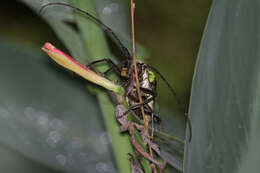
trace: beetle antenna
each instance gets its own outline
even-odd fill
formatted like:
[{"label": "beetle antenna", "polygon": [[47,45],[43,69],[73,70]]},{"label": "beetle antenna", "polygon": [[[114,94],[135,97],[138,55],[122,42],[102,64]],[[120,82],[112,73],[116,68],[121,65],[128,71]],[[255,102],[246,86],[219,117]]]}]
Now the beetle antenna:
[{"label": "beetle antenna", "polygon": [[174,97],[175,97],[178,104],[184,113],[185,115],[185,117],[187,121],[190,133],[190,137],[189,141],[191,141],[192,135],[192,129],[190,120],[188,114],[187,114],[183,105],[175,90],[174,89],[169,83],[163,75],[154,67],[147,64],[146,64],[148,68],[149,68],[153,71],[157,73],[165,83],[170,90]]},{"label": "beetle antenna", "polygon": [[166,79],[156,68],[147,64],[148,69],[149,68],[153,71],[157,73],[165,83],[170,90],[174,97],[175,97],[178,104],[183,110],[185,112],[184,106],[183,105],[179,97],[178,97],[176,92]]},{"label": "beetle antenna", "polygon": [[106,31],[111,34],[112,38],[117,42],[120,48],[123,53],[128,59],[132,59],[132,57],[129,51],[123,44],[118,37],[113,31],[113,30],[102,22],[102,21],[91,14],[81,9],[65,3],[56,2],[54,3],[49,3],[45,5],[42,6],[39,11],[39,14],[41,14],[44,9],[49,6],[56,5],[64,6],[72,8],[74,10],[86,15],[90,18],[96,22]]}]

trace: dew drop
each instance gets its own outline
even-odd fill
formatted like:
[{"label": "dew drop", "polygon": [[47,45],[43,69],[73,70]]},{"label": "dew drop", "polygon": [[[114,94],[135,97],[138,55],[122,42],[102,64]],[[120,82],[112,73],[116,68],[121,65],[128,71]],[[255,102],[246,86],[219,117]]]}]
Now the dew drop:
[{"label": "dew drop", "polygon": [[104,7],[102,13],[105,15],[109,15],[113,12],[118,10],[119,6],[117,3],[112,3],[108,5],[109,6]]},{"label": "dew drop", "polygon": [[48,127],[48,118],[46,113],[42,112],[40,112],[36,113],[36,114],[38,118],[38,124],[43,127]]},{"label": "dew drop", "polygon": [[35,115],[37,118],[37,123],[39,128],[41,132],[46,133],[48,133],[49,125],[48,126],[49,120],[46,114],[45,114],[41,112],[40,113],[36,113]]},{"label": "dew drop", "polygon": [[107,15],[112,13],[112,9],[109,7],[104,7],[103,12],[104,15]]},{"label": "dew drop", "polygon": [[50,127],[56,130],[62,130],[64,127],[63,121],[58,119],[55,119],[50,122]]},{"label": "dew drop", "polygon": [[55,143],[57,143],[61,140],[61,136],[59,132],[55,131],[53,131],[49,133],[49,136],[51,140]]},{"label": "dew drop", "polygon": [[49,136],[46,140],[46,142],[50,147],[55,148],[56,147],[56,143],[53,142],[53,141]]}]

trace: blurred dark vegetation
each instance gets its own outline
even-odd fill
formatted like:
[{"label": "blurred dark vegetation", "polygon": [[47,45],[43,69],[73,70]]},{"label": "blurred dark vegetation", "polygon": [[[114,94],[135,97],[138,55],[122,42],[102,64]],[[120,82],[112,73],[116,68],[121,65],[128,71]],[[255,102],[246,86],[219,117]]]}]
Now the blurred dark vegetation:
[{"label": "blurred dark vegetation", "polygon": [[[206,21],[210,6],[212,0],[184,0],[154,1],[136,1],[136,39],[141,45],[147,49],[150,55],[148,62],[160,70],[174,87],[181,98],[187,107],[189,101],[190,91],[194,67],[200,43],[201,38]],[[56,46],[61,48],[62,44],[57,39],[54,32],[51,29],[45,22],[27,7],[17,1],[6,1],[1,3],[0,17],[1,21],[0,33],[0,37],[9,39],[17,42],[21,42],[25,45],[38,49],[43,45],[45,41],[49,41],[54,42]],[[173,107],[174,101],[164,84],[160,82],[158,86],[159,90],[159,99],[161,104],[166,106],[170,109],[176,107],[176,102]]]},{"label": "blurred dark vegetation", "polygon": [[[190,91],[194,67],[198,52],[203,31],[209,11],[212,0],[169,0],[167,1],[138,1],[136,9],[136,36],[138,41],[147,48],[151,56],[151,58],[147,61],[154,66],[158,67],[162,73],[166,76],[169,81],[174,87],[177,93],[186,105],[187,106],[189,101]],[[170,108],[173,102],[172,97],[169,97],[169,92],[166,87],[159,87],[159,96],[165,105],[166,103]],[[159,86],[166,86],[160,83]]]}]

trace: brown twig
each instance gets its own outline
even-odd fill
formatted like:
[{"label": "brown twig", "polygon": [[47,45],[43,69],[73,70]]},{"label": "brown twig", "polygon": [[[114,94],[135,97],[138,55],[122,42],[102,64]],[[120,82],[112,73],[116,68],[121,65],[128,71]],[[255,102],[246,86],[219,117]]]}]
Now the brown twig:
[{"label": "brown twig", "polygon": [[[134,21],[134,13],[135,5],[133,1],[134,0],[130,0],[131,10],[131,21],[132,39],[132,48],[133,62],[135,74],[136,86],[137,91],[139,99],[139,103],[143,103],[141,95],[140,86],[138,78],[138,74],[136,62],[136,57],[135,42],[135,38]],[[148,120],[147,120],[144,112],[144,108],[145,107],[141,106],[141,110],[144,123],[145,130],[146,132],[147,138],[149,138],[148,124]],[[149,146],[149,150],[151,158],[153,158],[153,153],[152,148],[153,147]]]},{"label": "brown twig", "polygon": [[153,164],[152,163],[150,167],[152,168],[152,169],[154,173],[157,173],[157,170],[155,165]]},{"label": "brown twig", "polygon": [[[136,86],[139,99],[139,102],[142,103],[142,99],[140,89],[140,84],[139,84],[137,68],[136,63],[136,56],[135,43],[135,39],[134,22],[134,11],[135,5],[133,1],[134,0],[131,0],[131,21],[132,37],[132,48],[133,60],[134,70],[135,72]],[[145,116],[144,110],[144,107],[142,106],[141,105],[141,110],[143,118],[145,128],[149,129],[148,128],[148,124]]]},{"label": "brown twig", "polygon": [[[144,157],[156,165],[161,166],[160,163],[148,154],[137,141],[135,137],[135,128],[140,131],[141,131],[145,128],[143,126],[130,121],[128,121],[128,115],[124,113],[127,111],[123,104],[119,103],[116,107],[115,112],[116,118],[119,122],[121,124],[120,129],[121,133],[122,132],[128,131],[130,135],[130,138],[131,142],[135,149],[139,153]],[[156,145],[154,149],[157,150],[158,146],[157,148]],[[151,142],[146,142],[149,143]]]}]

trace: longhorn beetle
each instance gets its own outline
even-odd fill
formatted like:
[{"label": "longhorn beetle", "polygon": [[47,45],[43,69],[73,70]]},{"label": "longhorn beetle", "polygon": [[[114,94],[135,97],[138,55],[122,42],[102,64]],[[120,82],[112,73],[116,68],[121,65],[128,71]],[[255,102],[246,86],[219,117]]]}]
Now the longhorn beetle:
[{"label": "longhorn beetle", "polygon": [[[157,94],[156,91],[156,79],[154,73],[158,74],[170,90],[172,94],[175,98],[178,104],[184,113],[186,112],[178,96],[173,88],[162,74],[154,67],[143,62],[139,60],[137,62],[138,73],[138,77],[140,84],[140,90],[142,91],[141,95],[143,99],[143,103],[139,103],[139,100],[137,96],[135,81],[132,74],[134,73],[133,62],[133,58],[128,49],[124,46],[120,40],[110,27],[106,25],[99,19],[95,17],[91,14],[79,8],[72,6],[68,4],[64,3],[54,2],[56,3],[49,3],[41,7],[39,13],[48,6],[56,5],[65,6],[83,14],[84,14],[97,23],[112,37],[119,46],[120,49],[126,58],[126,59],[122,61],[117,64],[110,59],[102,59],[94,61],[87,65],[88,67],[93,68],[94,65],[98,63],[105,62],[111,67],[105,71],[104,74],[105,75],[111,71],[113,71],[117,74],[123,85],[125,90],[125,94],[124,95],[129,105],[129,111],[132,110],[136,113],[137,116],[141,117],[140,108],[142,106],[144,106],[145,114],[146,114],[152,117],[152,120],[160,121],[159,117],[155,115],[154,110],[155,99]],[[189,129],[190,133],[190,140],[192,135],[191,124],[187,114],[185,114],[188,124]]]}]

